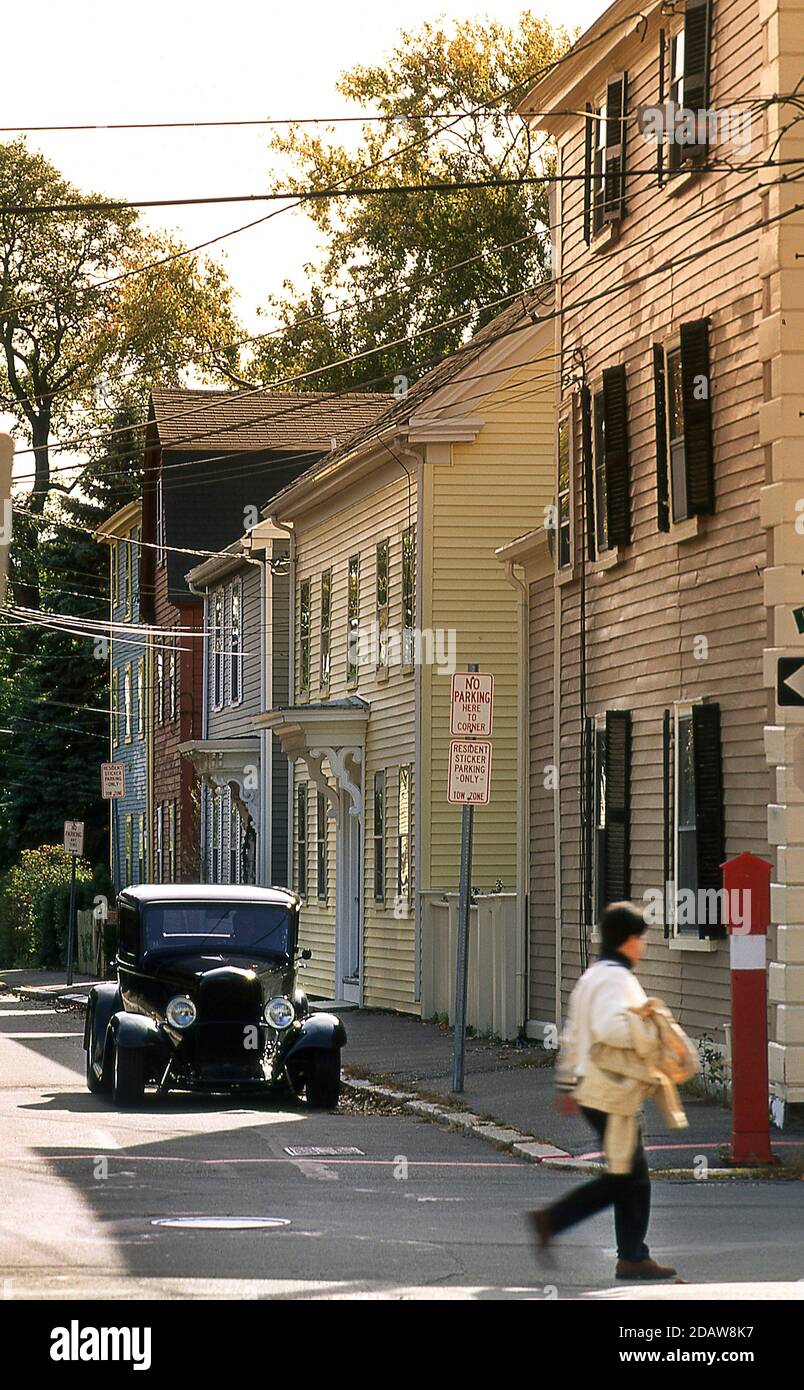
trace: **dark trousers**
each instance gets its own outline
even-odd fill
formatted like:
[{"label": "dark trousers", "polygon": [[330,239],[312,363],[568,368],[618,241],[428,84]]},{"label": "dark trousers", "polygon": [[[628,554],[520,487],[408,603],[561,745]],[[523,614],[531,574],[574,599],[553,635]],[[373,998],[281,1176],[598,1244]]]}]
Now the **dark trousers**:
[{"label": "dark trousers", "polygon": [[[645,1239],[649,1223],[651,1194],[649,1171],[644,1152],[640,1129],[630,1173],[622,1175],[604,1173],[570,1192],[548,1208],[552,1232],[557,1234],[613,1204],[618,1259],[638,1262],[650,1254]],[[582,1113],[595,1130],[599,1138],[603,1140],[607,1118],[606,1113],[582,1107]]]}]

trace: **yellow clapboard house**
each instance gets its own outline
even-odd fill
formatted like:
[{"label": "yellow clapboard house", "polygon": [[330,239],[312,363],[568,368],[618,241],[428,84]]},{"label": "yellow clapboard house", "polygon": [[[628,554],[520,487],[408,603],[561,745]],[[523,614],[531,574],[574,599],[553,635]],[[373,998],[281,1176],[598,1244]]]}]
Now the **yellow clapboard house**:
[{"label": "yellow clapboard house", "polygon": [[365,1005],[426,1014],[449,1011],[447,973],[452,898],[458,886],[461,811],[447,801],[450,675],[472,663],[495,676],[492,800],[475,815],[473,884],[483,898],[494,891],[491,915],[509,939],[505,1009],[523,1023],[522,961],[526,958],[524,868],[518,848],[517,770],[525,756],[516,711],[524,643],[515,574],[494,553],[512,537],[545,523],[553,498],[555,369],[551,287],[545,286],[518,301],[392,404],[376,424],[309,470],[266,504],[259,532],[289,537],[294,612],[292,701],[288,707],[265,709],[257,722],[275,732],[292,763],[293,883],[303,897],[301,942],[314,953],[304,981],[309,991]]}]

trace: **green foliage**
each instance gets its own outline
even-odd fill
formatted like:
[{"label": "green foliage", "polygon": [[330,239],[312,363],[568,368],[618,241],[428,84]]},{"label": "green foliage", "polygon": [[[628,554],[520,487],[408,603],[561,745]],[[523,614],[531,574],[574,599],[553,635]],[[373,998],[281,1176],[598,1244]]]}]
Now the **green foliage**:
[{"label": "green foliage", "polygon": [[[51,890],[61,885],[70,885],[71,860],[60,845],[45,845],[36,849],[24,850],[16,863],[4,876],[0,890],[0,964],[22,967],[42,965],[41,955],[44,950],[50,960],[54,957],[53,936],[57,929]],[[77,881],[92,883],[90,864],[80,859],[76,866]]]},{"label": "green foliage", "polygon": [[[70,885],[69,881],[55,883],[45,890],[39,901],[35,927],[37,964],[43,969],[58,969],[66,964],[67,952],[67,935],[69,916]],[[96,898],[102,895],[109,903],[113,901],[113,886],[104,864],[95,867],[91,879],[84,878],[77,882],[76,897],[76,911],[94,908]]]},{"label": "green foliage", "polygon": [[[287,331],[262,340],[249,374],[261,383],[320,367],[460,315],[460,321],[354,363],[333,367],[309,381],[310,388],[339,390],[360,385],[388,389],[390,380],[399,373],[412,381],[500,311],[493,303],[542,280],[548,271],[547,196],[544,184],[464,191],[446,196],[389,192],[362,199],[312,202],[305,206],[327,244],[321,265],[306,267],[313,288],[298,291],[287,281],[284,296],[271,300],[269,312]],[[526,11],[514,30],[492,20],[461,22],[449,28],[425,23],[417,32],[403,32],[396,50],[382,64],[352,69],[337,84],[345,96],[388,117],[385,121],[364,125],[357,149],[335,144],[299,125],[273,138],[271,148],[291,169],[276,178],[274,187],[325,188],[347,180],[374,186],[534,177],[550,169],[552,157],[533,144],[528,129],[512,109],[527,90],[530,77],[565,51],[570,35]],[[441,134],[439,112],[466,113],[499,97],[492,109],[462,118]],[[336,313],[343,304],[354,306],[345,315]]]}]

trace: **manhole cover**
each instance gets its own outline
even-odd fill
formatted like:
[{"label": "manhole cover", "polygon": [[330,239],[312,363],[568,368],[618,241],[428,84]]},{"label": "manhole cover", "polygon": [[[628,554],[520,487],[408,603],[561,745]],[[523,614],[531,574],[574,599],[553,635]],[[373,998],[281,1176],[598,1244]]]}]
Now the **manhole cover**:
[{"label": "manhole cover", "polygon": [[218,1230],[271,1229],[286,1227],[291,1224],[288,1219],[250,1216],[228,1217],[202,1216],[177,1216],[153,1219],[150,1224],[161,1227]]},{"label": "manhole cover", "polygon": [[334,1146],[330,1147],[312,1146],[291,1146],[284,1149],[289,1156],[298,1158],[319,1157],[355,1156],[365,1156],[364,1151],[354,1146]]}]

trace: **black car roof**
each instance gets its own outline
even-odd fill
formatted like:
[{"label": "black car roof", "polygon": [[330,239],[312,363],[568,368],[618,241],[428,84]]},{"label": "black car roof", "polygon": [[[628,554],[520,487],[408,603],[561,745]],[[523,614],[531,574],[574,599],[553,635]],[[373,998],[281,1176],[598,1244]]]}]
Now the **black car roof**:
[{"label": "black car roof", "polygon": [[298,902],[297,896],[288,889],[247,886],[191,884],[148,884],[129,887],[123,890],[120,896],[140,904],[162,902],[255,903],[269,905],[292,906]]}]

